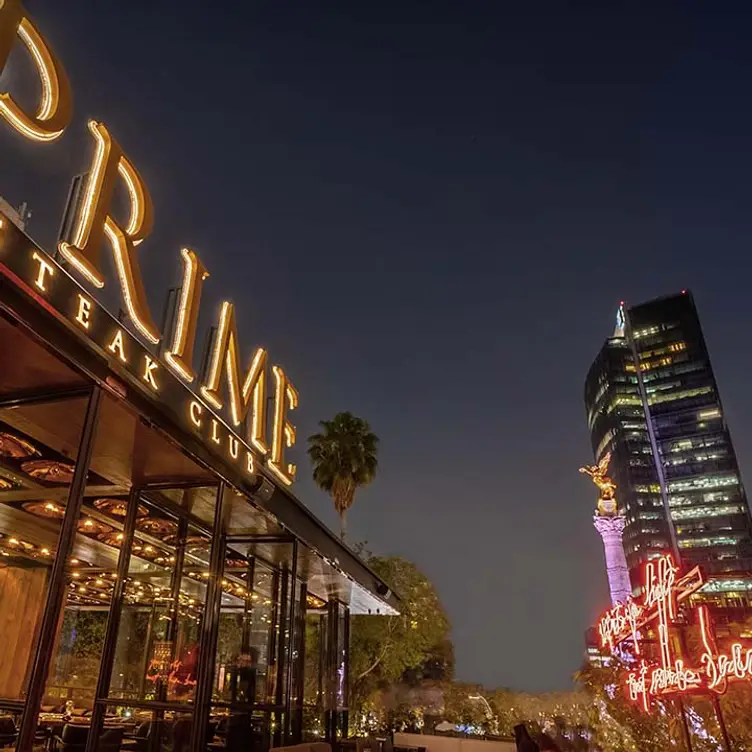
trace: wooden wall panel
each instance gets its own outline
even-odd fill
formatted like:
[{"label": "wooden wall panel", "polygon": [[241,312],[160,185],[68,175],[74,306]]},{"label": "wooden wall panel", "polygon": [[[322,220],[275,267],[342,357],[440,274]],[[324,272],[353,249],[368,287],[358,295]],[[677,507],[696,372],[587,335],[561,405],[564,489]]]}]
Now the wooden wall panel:
[{"label": "wooden wall panel", "polygon": [[8,566],[0,568],[0,697],[15,699],[20,699],[26,677],[28,664],[31,658],[46,598],[47,581],[49,569],[45,567],[23,568]]}]

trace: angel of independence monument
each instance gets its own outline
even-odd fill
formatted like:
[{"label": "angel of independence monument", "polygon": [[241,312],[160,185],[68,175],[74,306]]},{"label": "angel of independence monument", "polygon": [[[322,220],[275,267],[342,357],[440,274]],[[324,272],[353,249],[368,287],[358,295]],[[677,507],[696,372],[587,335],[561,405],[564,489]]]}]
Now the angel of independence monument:
[{"label": "angel of independence monument", "polygon": [[623,545],[623,537],[626,521],[625,513],[618,509],[615,495],[616,485],[606,474],[612,454],[607,453],[597,465],[580,467],[580,472],[589,475],[599,490],[599,497],[593,519],[594,526],[602,538],[606,563],[607,574],[612,605],[625,602],[631,597],[632,591],[627,563]]}]

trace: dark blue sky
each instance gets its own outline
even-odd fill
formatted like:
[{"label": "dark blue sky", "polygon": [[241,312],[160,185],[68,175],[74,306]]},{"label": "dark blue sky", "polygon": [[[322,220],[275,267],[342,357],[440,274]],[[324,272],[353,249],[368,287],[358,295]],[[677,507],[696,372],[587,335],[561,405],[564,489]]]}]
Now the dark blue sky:
[{"label": "dark blue sky", "polygon": [[[606,602],[601,544],[591,524],[595,490],[576,470],[591,457],[582,401],[583,376],[612,326],[617,301],[637,302],[687,287],[696,295],[745,478],[752,472],[749,308],[752,144],[750,17],[731,3],[683,2],[371,2],[258,2],[27,0],[39,24],[65,62],[76,95],[75,123],[60,144],[33,146],[0,127],[0,196],[34,207],[30,234],[50,248],[71,178],[89,160],[88,116],[104,120],[148,181],[156,207],[156,232],[139,250],[155,312],[179,272],[178,249],[185,243],[196,249],[211,272],[204,313],[224,295],[237,303],[245,345],[264,344],[287,369],[302,395],[296,423],[303,441],[321,419],[346,409],[368,418],[382,439],[380,477],[357,499],[350,525],[353,540],[367,540],[373,552],[409,556],[435,581],[452,621],[460,679],[531,689],[565,688],[581,659],[584,629]],[[300,442],[300,497],[333,526],[330,501],[312,488]],[[16,56],[0,87],[23,80],[23,57]]]}]

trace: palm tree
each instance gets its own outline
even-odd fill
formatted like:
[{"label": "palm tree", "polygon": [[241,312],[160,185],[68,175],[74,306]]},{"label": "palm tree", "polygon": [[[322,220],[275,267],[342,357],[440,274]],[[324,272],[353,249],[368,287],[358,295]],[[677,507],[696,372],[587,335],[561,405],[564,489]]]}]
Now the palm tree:
[{"label": "palm tree", "polygon": [[346,536],[346,515],[353,503],[356,490],[370,483],[374,478],[378,467],[377,455],[379,439],[371,430],[367,421],[348,412],[340,412],[333,419],[320,421],[322,431],[309,437],[308,442],[308,453],[313,466],[313,479],[320,488],[330,494],[341,522],[341,537],[343,541]]}]

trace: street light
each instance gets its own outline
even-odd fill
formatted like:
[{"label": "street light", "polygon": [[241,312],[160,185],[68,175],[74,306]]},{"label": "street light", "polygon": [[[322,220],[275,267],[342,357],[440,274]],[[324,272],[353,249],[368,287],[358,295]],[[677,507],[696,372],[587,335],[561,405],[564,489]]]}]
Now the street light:
[{"label": "street light", "polygon": [[491,733],[497,737],[499,734],[498,718],[494,713],[489,703],[485,697],[479,694],[477,695],[469,695],[468,699],[475,701],[479,701],[483,703],[485,707],[488,720],[491,721]]}]

